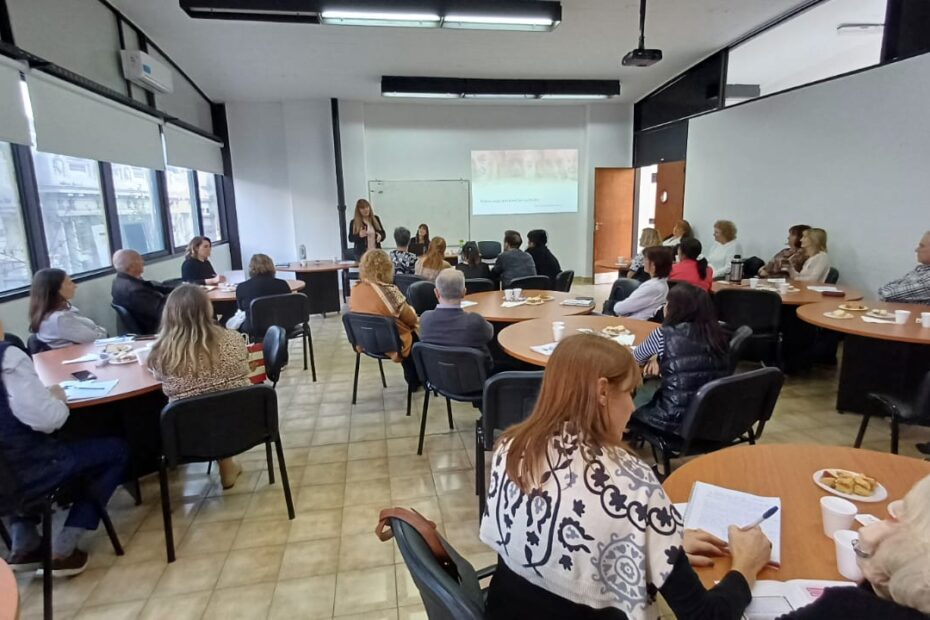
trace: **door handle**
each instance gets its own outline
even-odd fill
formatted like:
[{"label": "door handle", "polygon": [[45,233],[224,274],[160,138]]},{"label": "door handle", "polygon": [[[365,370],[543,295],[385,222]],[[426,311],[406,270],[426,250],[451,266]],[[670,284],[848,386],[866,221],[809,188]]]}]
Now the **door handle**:
[{"label": "door handle", "polygon": [[599,222],[595,222],[595,231],[598,231],[600,228],[601,223]]}]

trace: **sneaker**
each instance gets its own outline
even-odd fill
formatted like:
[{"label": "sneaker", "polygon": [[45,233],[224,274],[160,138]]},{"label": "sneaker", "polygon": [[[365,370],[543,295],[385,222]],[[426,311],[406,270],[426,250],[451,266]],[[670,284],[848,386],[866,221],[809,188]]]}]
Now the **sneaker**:
[{"label": "sneaker", "polygon": [[[81,573],[86,569],[88,562],[88,554],[80,549],[75,549],[70,555],[64,558],[53,558],[52,565],[52,577],[68,577],[77,575]],[[41,566],[36,573],[41,576],[45,573]]]},{"label": "sneaker", "polygon": [[29,553],[11,553],[7,561],[12,571],[16,572],[29,571],[33,571],[39,568],[42,563],[42,550],[41,545]]}]

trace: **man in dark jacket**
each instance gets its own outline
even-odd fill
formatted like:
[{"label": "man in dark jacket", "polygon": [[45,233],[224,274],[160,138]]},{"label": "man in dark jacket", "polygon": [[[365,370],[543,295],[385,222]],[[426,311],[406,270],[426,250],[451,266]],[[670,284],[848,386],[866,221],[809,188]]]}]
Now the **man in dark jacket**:
[{"label": "man in dark jacket", "polygon": [[120,249],[113,255],[113,266],[117,273],[111,288],[112,302],[126,308],[138,324],[143,334],[153,334],[157,332],[166,298],[172,289],[155,282],[143,280],[144,260],[138,252],[128,249]]},{"label": "man in dark jacket", "polygon": [[497,258],[491,272],[493,277],[498,279],[505,288],[509,287],[512,280],[522,277],[538,275],[532,256],[519,249],[522,244],[522,237],[518,231],[508,230],[505,234],[503,242],[503,251]]},{"label": "man in dark jacket", "polygon": [[436,294],[439,301],[436,309],[424,312],[420,318],[420,326],[419,337],[422,342],[446,346],[454,346],[476,348],[487,354],[488,370],[492,365],[488,344],[494,337],[493,327],[485,318],[478,314],[465,312],[461,307],[461,302],[466,293],[464,273],[453,269],[445,269],[440,272],[436,280]]},{"label": "man in dark jacket", "polygon": [[556,277],[562,270],[559,261],[549,249],[547,245],[548,238],[545,230],[537,229],[529,231],[527,236],[528,242],[526,253],[532,257],[534,262],[537,274],[548,276],[553,283],[555,283]]}]

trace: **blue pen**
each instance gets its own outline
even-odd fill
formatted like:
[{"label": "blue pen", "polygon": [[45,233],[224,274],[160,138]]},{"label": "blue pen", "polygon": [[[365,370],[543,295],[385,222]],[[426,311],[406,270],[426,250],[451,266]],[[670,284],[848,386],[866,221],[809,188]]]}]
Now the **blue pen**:
[{"label": "blue pen", "polygon": [[753,522],[739,529],[746,530],[751,529],[760,525],[764,521],[774,515],[778,510],[778,506],[773,506],[764,512],[762,516]]}]

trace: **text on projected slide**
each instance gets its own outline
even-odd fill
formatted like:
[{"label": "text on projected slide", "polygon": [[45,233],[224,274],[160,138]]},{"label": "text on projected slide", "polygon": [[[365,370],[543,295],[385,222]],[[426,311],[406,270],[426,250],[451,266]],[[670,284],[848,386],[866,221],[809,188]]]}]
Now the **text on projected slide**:
[{"label": "text on projected slide", "polygon": [[574,149],[548,149],[544,150],[515,150],[471,151],[472,215],[519,214],[573,212],[578,211],[578,151]]}]

